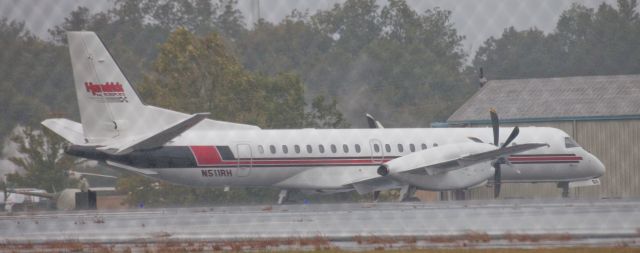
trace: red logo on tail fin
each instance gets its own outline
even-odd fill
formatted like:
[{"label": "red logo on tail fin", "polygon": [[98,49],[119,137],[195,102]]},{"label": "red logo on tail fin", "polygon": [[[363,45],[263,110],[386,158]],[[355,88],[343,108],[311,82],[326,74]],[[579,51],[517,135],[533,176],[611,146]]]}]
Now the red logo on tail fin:
[{"label": "red logo on tail fin", "polygon": [[85,82],[84,84],[87,93],[91,93],[92,97],[97,100],[101,100],[105,102],[128,102],[123,86],[118,82],[107,82],[102,84],[100,83]]}]

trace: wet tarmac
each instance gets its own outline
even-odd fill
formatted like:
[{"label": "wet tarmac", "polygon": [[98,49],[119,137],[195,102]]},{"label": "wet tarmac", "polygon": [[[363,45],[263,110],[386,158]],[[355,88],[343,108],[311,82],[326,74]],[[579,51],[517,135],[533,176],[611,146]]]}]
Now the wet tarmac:
[{"label": "wet tarmac", "polygon": [[398,248],[465,247],[490,248],[501,247],[610,246],[640,247],[640,200],[523,200],[390,203],[315,204],[243,206],[93,211],[55,212],[0,214],[0,243],[8,247],[12,245],[35,245],[55,242],[106,245],[126,245],[171,243],[197,245],[202,249],[265,248],[272,249],[310,247],[354,249]]}]

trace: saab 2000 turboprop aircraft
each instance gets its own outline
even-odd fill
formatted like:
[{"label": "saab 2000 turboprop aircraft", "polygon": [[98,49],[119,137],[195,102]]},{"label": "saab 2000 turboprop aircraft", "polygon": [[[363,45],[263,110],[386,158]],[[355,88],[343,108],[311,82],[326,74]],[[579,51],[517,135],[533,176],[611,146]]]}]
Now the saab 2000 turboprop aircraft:
[{"label": "saab 2000 turboprop aircraft", "polygon": [[[279,204],[286,199],[287,190],[295,189],[314,192],[339,192],[355,190],[360,194],[401,187],[403,200],[411,196],[416,189],[439,191],[473,188],[494,180],[497,195],[501,182],[569,182],[590,180],[602,176],[605,168],[598,159],[580,147],[565,133],[559,129],[531,127],[508,129],[498,127],[497,115],[493,112],[494,128],[350,129],[311,129],[265,130],[255,126],[206,119],[206,113],[186,114],[143,104],[95,32],[67,32],[76,91],[81,117],[81,123],[63,119],[47,119],[41,123],[73,144],[65,151],[71,155],[97,160],[111,167],[182,185],[210,187],[272,187],[281,189]],[[501,145],[499,136],[510,135]]]}]

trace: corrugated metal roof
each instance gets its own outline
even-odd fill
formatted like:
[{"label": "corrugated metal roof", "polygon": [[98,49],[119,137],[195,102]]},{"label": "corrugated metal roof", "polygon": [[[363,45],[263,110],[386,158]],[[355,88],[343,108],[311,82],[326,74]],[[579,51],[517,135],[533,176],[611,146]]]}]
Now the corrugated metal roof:
[{"label": "corrugated metal roof", "polygon": [[489,120],[489,108],[496,108],[501,119],[505,121],[522,121],[533,120],[537,121],[552,120],[566,120],[621,118],[640,118],[640,75],[621,75],[617,76],[589,76],[554,78],[534,79],[496,80],[490,81],[457,110],[452,115],[448,120],[449,123],[484,122]]}]

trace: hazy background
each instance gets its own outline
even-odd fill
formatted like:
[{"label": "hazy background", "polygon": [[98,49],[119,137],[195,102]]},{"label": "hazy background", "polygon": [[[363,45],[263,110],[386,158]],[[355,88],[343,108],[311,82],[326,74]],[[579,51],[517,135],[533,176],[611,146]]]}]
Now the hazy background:
[{"label": "hazy background", "polygon": [[[512,26],[519,30],[535,27],[546,32],[552,32],[561,13],[574,3],[578,3],[591,8],[595,8],[600,4],[604,2],[615,5],[615,0],[586,0],[582,1],[560,0],[444,0],[406,0],[418,12],[437,7],[452,11],[452,21],[460,34],[467,38],[463,41],[465,51],[469,53],[471,58],[482,42],[491,36],[499,36],[506,27]],[[113,2],[104,0],[87,1],[79,0],[62,0],[52,1],[30,0],[0,0],[0,16],[12,19],[26,21],[26,28],[44,39],[49,36],[47,30],[61,23],[68,14],[78,6],[86,6],[94,13],[105,11],[113,6]],[[266,1],[250,0],[238,0],[238,6],[245,17],[246,24],[250,26],[260,17],[276,24],[293,10],[308,10],[311,14],[318,10],[331,8],[334,4],[345,2],[336,0],[270,0]],[[378,1],[380,5],[384,5],[387,1]]]}]

